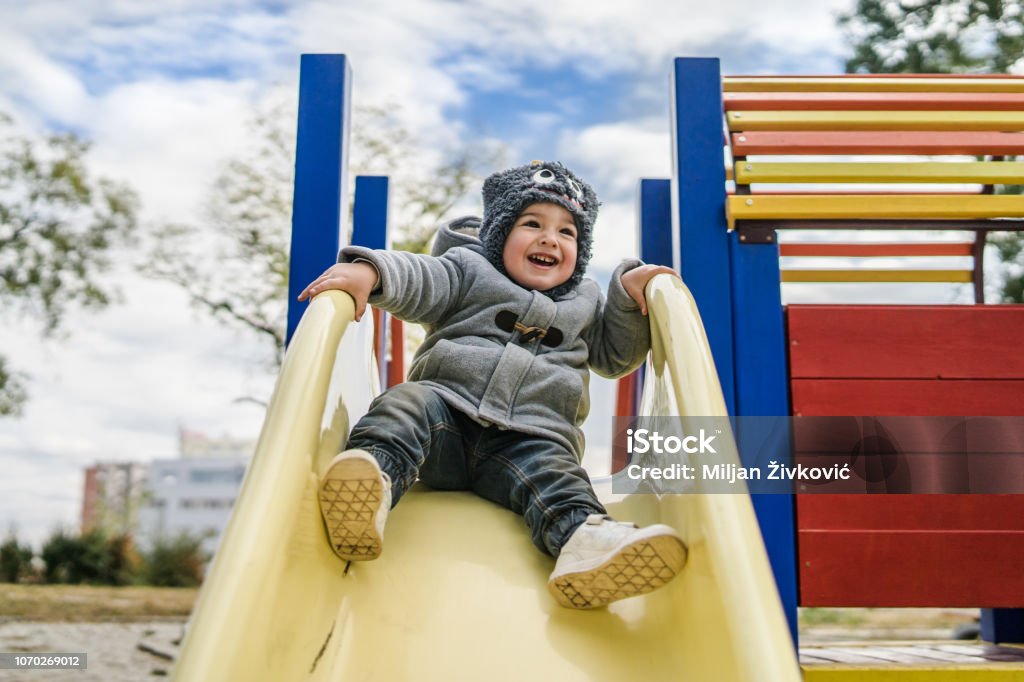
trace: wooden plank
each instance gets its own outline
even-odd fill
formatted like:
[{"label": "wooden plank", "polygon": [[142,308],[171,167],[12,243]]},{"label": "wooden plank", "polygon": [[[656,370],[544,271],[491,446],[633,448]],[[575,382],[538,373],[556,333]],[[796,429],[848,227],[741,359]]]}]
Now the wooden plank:
[{"label": "wooden plank", "polygon": [[801,92],[1009,92],[1024,93],[1024,78],[1008,76],[997,78],[950,78],[946,77],[924,78],[891,77],[887,78],[851,78],[839,76],[831,77],[723,77],[723,92],[765,92],[778,91]]},{"label": "wooden plank", "polygon": [[1024,527],[1024,495],[878,495],[868,496],[855,494],[843,495],[812,495],[798,495],[796,509],[801,530],[842,531],[870,530],[913,531],[963,531],[980,530],[1018,532]]},{"label": "wooden plank", "polygon": [[859,269],[788,269],[781,272],[781,281],[787,283],[854,283],[877,282],[906,283],[971,283],[973,279],[973,270],[943,270],[931,269],[909,270]]},{"label": "wooden plank", "polygon": [[875,200],[867,200],[863,197],[838,194],[803,194],[775,195],[761,194],[757,195],[734,195],[726,198],[728,221],[731,229],[737,220],[759,219],[764,220],[780,219],[813,220],[848,219],[895,219],[912,221],[916,219],[970,219],[1015,218],[1024,216],[1024,195],[881,195]]},{"label": "wooden plank", "polygon": [[[792,305],[787,308],[791,379],[827,378],[890,379],[1024,379],[1024,354],[1020,353],[1020,339],[1024,337],[1024,306],[860,306]],[[1018,393],[1013,405],[1005,405],[1005,411],[980,414],[1020,414],[1024,406],[1024,393]],[[867,412],[816,412],[820,414],[900,414],[874,410]],[[956,384],[957,390],[972,390],[968,384]],[[944,414],[965,415],[973,413],[955,411]],[[992,390],[1000,382],[987,382]],[[952,399],[938,401],[948,407]],[[952,390],[952,385],[946,384],[941,389]]]},{"label": "wooden plank", "polygon": [[808,653],[808,650],[802,648],[799,653],[799,660],[801,665],[810,664],[824,664],[835,663],[831,659],[818,657],[812,653]]},{"label": "wooden plank", "polygon": [[951,109],[975,111],[1024,111],[1024,93],[964,93],[892,92],[880,93],[858,92],[724,92],[723,96],[725,111],[773,110],[778,111],[808,110],[871,111],[895,110],[942,111]]},{"label": "wooden plank", "polygon": [[[799,415],[890,415],[894,414],[932,416],[961,415],[965,416],[1010,415],[1018,414],[1024,401],[1024,380],[944,380],[902,379],[892,380],[796,379],[791,382],[793,413]],[[976,361],[943,362],[951,372],[980,363],[983,357],[978,357]],[[875,358],[879,364],[890,366],[894,360],[882,350]],[[995,366],[999,360],[1007,361],[1011,358],[998,356],[990,359],[990,372],[999,371]],[[914,371],[918,363],[907,359],[908,371]],[[924,354],[929,356],[933,354],[928,348]]]},{"label": "wooden plank", "polygon": [[914,230],[963,231],[1024,231],[1024,219],[937,220],[931,219],[906,220],[852,219],[830,220],[807,220],[773,219],[771,220],[745,220],[737,222],[736,227],[740,234],[756,234],[756,230],[823,230],[832,231],[839,230],[892,231]]},{"label": "wooden plank", "polygon": [[890,645],[874,645],[872,646],[867,646],[857,649],[864,654],[894,663],[906,665],[919,664],[935,664],[935,657],[923,658],[915,653],[906,651],[908,647],[897,647]]},{"label": "wooden plank", "polygon": [[870,665],[872,666],[883,665],[885,659],[870,655],[870,650],[864,650],[859,648],[856,650],[840,647],[833,647],[821,646],[815,648],[815,656],[819,658],[823,658],[831,662],[861,665]]},{"label": "wooden plank", "polygon": [[804,682],[1021,682],[1021,668],[1019,664],[996,664],[985,662],[984,664],[960,665],[955,664],[918,666],[902,666],[887,668],[859,667],[846,664],[812,665],[804,667]]},{"label": "wooden plank", "polygon": [[943,155],[1024,155],[1024,136],[1015,133],[982,131],[956,132],[904,131],[895,132],[863,131],[842,132],[830,131],[790,132],[755,131],[731,134],[733,156],[766,155],[803,155],[822,154],[845,155],[876,154]]},{"label": "wooden plank", "polygon": [[[840,190],[843,196],[869,197],[914,196],[949,197],[954,196],[976,196],[988,194],[977,189],[966,190],[956,187],[946,188],[938,183],[927,187],[917,188],[910,190],[887,188],[883,189],[854,187],[847,189],[838,190],[834,187],[804,188],[799,188],[799,196],[818,196],[827,195],[836,196]],[[764,195],[775,196],[793,196],[794,188],[786,186],[760,183],[756,190],[749,186],[750,192],[739,192],[727,189],[727,195],[760,196]],[[1001,220],[1000,225],[1000,231],[1011,231],[1018,228],[1008,225],[1004,226]],[[795,229],[814,229],[800,226]],[[954,229],[968,229],[962,227]]]},{"label": "wooden plank", "polygon": [[890,646],[886,646],[886,650],[898,654],[902,654],[913,657],[915,662],[926,663],[932,661],[937,661],[953,663],[978,663],[980,656],[971,656],[958,653],[952,653],[934,649],[930,647],[921,645],[915,646]]},{"label": "wooden plank", "polygon": [[737,184],[766,183],[968,183],[993,184],[1024,184],[1024,162],[975,162],[953,163],[936,162],[902,163],[793,163],[758,162],[744,160],[736,163],[735,175]]},{"label": "wooden plank", "polygon": [[727,123],[730,131],[954,131],[1024,131],[1024,111],[967,111],[951,110],[929,111],[826,111],[737,111],[727,112]]},{"label": "wooden plank", "polygon": [[810,606],[1023,607],[1024,597],[1019,566],[1024,565],[1024,531],[961,532],[873,531],[818,531],[800,529],[799,535],[802,606]]},{"label": "wooden plank", "polygon": [[1018,645],[1012,646],[1000,646],[988,644],[978,645],[972,645],[964,643],[932,643],[930,647],[942,651],[957,653],[977,658],[998,657],[1002,659],[1013,658],[1024,662],[1024,649]]},{"label": "wooden plank", "polygon": [[921,243],[846,243],[821,242],[817,243],[780,243],[780,255],[784,257],[905,257],[972,256],[973,243],[963,242]]}]

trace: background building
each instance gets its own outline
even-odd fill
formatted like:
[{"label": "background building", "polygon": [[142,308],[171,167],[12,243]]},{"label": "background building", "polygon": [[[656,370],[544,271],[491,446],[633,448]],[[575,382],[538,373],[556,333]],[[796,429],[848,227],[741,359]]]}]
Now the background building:
[{"label": "background building", "polygon": [[132,534],[136,526],[140,509],[144,503],[147,466],[138,462],[100,462],[86,469],[81,520],[82,533],[98,528],[114,534]]},{"label": "background building", "polygon": [[254,441],[223,437],[210,437],[202,433],[180,429],[179,434],[179,458],[159,459],[148,462],[115,462],[99,463],[86,469],[82,513],[82,531],[101,528],[109,532],[131,534],[142,551],[149,549],[156,540],[174,538],[184,533],[192,537],[202,537],[202,549],[212,556],[228,520],[255,445]]},{"label": "background building", "polygon": [[246,456],[153,460],[149,466],[146,488],[147,498],[145,506],[140,510],[137,537],[139,547],[146,550],[155,540],[173,538],[183,533],[203,538],[202,548],[211,555],[216,549],[236,498],[249,460]]}]

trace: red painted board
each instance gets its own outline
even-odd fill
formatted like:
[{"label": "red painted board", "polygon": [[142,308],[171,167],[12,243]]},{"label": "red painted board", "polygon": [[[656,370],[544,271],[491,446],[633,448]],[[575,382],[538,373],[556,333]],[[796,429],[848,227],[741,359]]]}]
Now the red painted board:
[{"label": "red painted board", "polygon": [[[791,378],[965,379],[1024,379],[1024,353],[1020,353],[1020,339],[1024,337],[1024,306],[791,306],[787,308]],[[994,414],[1014,414],[1019,412],[998,412]],[[860,414],[843,411],[834,414]]]},{"label": "red painted board", "polygon": [[1013,416],[1024,414],[1024,380],[895,380],[793,379],[791,383],[792,413],[799,416],[880,416],[895,415],[918,416]]},{"label": "red painted board", "polygon": [[391,345],[388,366],[387,382],[389,387],[397,385],[405,381],[405,366],[404,351],[405,345],[404,322],[396,317],[390,315],[390,333],[389,337]]},{"label": "red painted board", "polygon": [[914,530],[919,531],[953,530],[1024,531],[1024,495],[799,495],[797,499],[797,517],[800,529],[806,531]]},{"label": "red painted board", "polygon": [[[636,411],[636,393],[639,387],[639,381],[640,369],[635,371],[619,379],[616,385],[616,394],[615,417],[633,416]],[[624,432],[614,430],[615,422],[613,422],[612,438],[613,442],[612,453],[612,472],[622,471],[628,465],[628,459],[626,443],[626,436]]]},{"label": "red painted board", "polygon": [[1015,155],[1024,154],[1024,134],[1005,132],[974,131],[752,131],[732,134],[733,156],[745,156],[757,154],[788,155],[821,154],[925,154]]},{"label": "red painted board", "polygon": [[1024,531],[952,532],[917,531],[827,531],[799,530],[800,603],[804,606],[892,607],[1024,607],[1024,580],[1021,569],[1024,564]]},{"label": "red painted board", "polygon": [[968,80],[988,79],[1007,80],[1024,80],[1024,76],[1011,74],[971,74],[923,73],[879,73],[835,74],[821,73],[819,74],[798,74],[782,76],[767,74],[730,74],[723,77],[723,81],[727,82],[734,79],[744,79],[755,80],[759,79],[776,80],[783,78],[789,81],[798,81],[808,79],[840,79],[844,80],[863,79],[868,80],[891,79],[913,79],[926,80],[930,79],[943,80],[961,79]]},{"label": "red painted board", "polygon": [[1011,111],[1024,110],[1024,93],[934,93],[810,92],[725,92],[723,96],[725,111],[816,110],[847,111],[860,110],[946,111],[950,110],[975,111]]}]

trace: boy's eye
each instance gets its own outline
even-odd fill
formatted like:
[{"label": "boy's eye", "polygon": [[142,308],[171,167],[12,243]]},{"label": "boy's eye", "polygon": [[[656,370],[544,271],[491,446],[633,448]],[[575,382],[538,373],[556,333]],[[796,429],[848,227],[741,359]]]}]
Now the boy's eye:
[{"label": "boy's eye", "polygon": [[570,228],[563,228],[561,231],[562,233],[575,239],[576,235],[575,231]]},{"label": "boy's eye", "polygon": [[537,227],[539,228],[540,226],[538,222],[534,220],[529,220],[522,224],[525,226],[532,227]]}]

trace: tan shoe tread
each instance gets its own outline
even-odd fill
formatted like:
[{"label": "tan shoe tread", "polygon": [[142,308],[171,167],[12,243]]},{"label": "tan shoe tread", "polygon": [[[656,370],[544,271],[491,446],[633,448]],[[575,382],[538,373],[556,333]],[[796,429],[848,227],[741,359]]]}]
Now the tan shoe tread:
[{"label": "tan shoe tread", "polygon": [[383,487],[379,471],[369,460],[356,458],[339,460],[326,473],[320,483],[319,496],[320,506],[332,547],[341,558],[355,561],[376,559],[382,552],[382,539],[376,529],[375,516],[383,495]]},{"label": "tan shoe tread", "polygon": [[558,603],[567,608],[584,609],[597,608],[618,600],[650,592],[668,583],[685,565],[687,551],[684,544],[676,537],[668,535],[640,539],[626,546],[605,562],[592,569],[560,576],[549,583],[549,589]]}]

